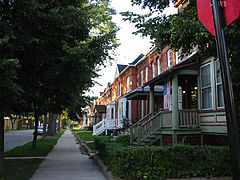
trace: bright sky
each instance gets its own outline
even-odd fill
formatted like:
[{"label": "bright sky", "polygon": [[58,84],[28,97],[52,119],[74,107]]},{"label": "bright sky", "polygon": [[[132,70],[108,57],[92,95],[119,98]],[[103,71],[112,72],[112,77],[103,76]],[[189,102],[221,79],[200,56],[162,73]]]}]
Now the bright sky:
[{"label": "bright sky", "polygon": [[94,80],[101,84],[101,86],[99,85],[95,85],[87,94],[87,95],[94,96],[99,96],[99,93],[104,90],[107,86],[108,82],[112,83],[114,79],[114,75],[116,70],[116,64],[126,64],[126,65],[136,59],[141,53],[145,55],[147,53],[148,53],[151,46],[150,39],[148,38],[143,38],[139,35],[133,35],[132,32],[136,31],[136,29],[132,23],[126,22],[122,20],[122,16],[118,13],[128,11],[139,13],[146,11],[147,10],[142,10],[141,7],[137,6],[132,6],[131,4],[131,0],[112,0],[111,6],[117,11],[117,15],[113,17],[113,20],[117,25],[120,29],[117,34],[117,38],[119,39],[120,46],[116,49],[114,59],[116,61],[111,64],[113,65],[106,64],[106,68],[102,67],[100,74],[102,76]]}]

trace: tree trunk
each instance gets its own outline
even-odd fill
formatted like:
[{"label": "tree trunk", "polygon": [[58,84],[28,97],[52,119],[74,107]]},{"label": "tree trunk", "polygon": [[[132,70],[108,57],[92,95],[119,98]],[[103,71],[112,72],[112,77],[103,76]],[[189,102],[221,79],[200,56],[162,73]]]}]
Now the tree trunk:
[{"label": "tree trunk", "polygon": [[4,170],[4,116],[0,114],[0,172],[3,172]]},{"label": "tree trunk", "polygon": [[53,135],[57,134],[56,133],[56,122],[58,114],[57,116],[57,114],[53,114]]},{"label": "tree trunk", "polygon": [[49,119],[48,128],[47,135],[52,136],[54,135],[53,130],[53,113],[49,113]]},{"label": "tree trunk", "polygon": [[58,132],[59,132],[61,128],[60,127],[61,119],[61,115],[59,115],[58,118],[59,118],[58,122],[57,126],[58,124],[57,130],[58,128]]},{"label": "tree trunk", "polygon": [[34,113],[35,119],[35,126],[34,135],[32,143],[32,150],[35,150],[36,148],[37,139],[38,129],[39,117],[38,113],[37,115],[35,111]]},{"label": "tree trunk", "polygon": [[47,135],[46,131],[47,132],[46,130],[47,118],[47,113],[44,114],[43,128],[43,134],[42,139],[45,140],[46,138],[46,133]]}]

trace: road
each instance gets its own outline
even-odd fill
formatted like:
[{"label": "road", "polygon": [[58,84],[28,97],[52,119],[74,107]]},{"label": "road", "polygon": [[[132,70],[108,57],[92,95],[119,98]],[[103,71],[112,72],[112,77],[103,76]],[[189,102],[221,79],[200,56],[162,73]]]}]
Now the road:
[{"label": "road", "polygon": [[20,146],[28,142],[32,141],[33,137],[33,130],[23,130],[21,131],[8,131],[4,133],[4,152],[5,152],[15,147]]}]

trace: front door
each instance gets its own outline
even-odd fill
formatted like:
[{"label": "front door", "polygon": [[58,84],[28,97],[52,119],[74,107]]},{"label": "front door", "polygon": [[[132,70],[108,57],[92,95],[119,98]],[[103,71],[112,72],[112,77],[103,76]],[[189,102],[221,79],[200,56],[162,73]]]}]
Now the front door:
[{"label": "front door", "polygon": [[198,95],[197,80],[197,76],[195,75],[180,75],[178,81],[179,79],[179,87],[181,88],[182,94],[182,109],[198,109]]}]

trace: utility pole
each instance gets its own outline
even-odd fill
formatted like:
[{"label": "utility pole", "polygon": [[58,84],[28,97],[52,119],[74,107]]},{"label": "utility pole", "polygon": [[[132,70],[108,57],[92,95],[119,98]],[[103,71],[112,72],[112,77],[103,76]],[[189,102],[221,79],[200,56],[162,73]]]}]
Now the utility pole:
[{"label": "utility pole", "polygon": [[237,129],[237,125],[235,108],[233,92],[232,86],[232,82],[230,74],[230,69],[228,60],[227,53],[226,43],[224,35],[224,27],[225,25],[223,13],[219,0],[212,0],[212,9],[214,21],[215,31],[215,35],[217,51],[220,63],[221,73],[223,86],[224,98],[226,116],[228,133],[229,139],[229,144],[231,156],[232,166],[233,175],[232,176],[234,180],[239,180],[240,178],[240,152],[239,137]]}]

